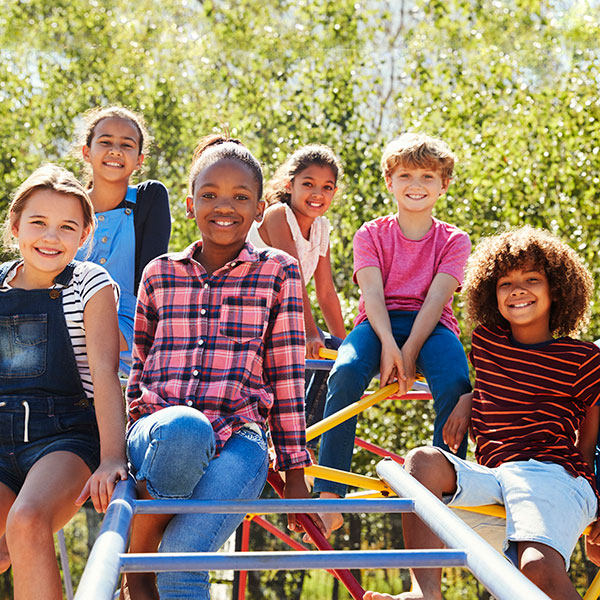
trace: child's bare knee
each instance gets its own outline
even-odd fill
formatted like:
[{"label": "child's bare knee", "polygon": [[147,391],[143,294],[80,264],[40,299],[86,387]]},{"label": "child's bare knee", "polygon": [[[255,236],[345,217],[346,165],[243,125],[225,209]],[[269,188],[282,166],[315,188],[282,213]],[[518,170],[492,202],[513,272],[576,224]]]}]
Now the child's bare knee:
[{"label": "child's bare knee", "polygon": [[31,540],[33,534],[46,530],[50,525],[47,519],[47,515],[36,506],[28,503],[21,503],[13,506],[9,512],[6,523],[6,531],[7,541],[12,542],[18,539]]},{"label": "child's bare knee", "polygon": [[550,548],[539,548],[535,545],[526,547],[521,554],[520,561],[520,569],[525,576],[543,590],[549,590],[559,584],[559,580],[566,576],[566,572],[564,566],[564,561],[558,553]]},{"label": "child's bare knee", "polygon": [[435,489],[439,486],[435,485],[440,481],[440,475],[449,471],[452,467],[445,457],[436,449],[432,447],[420,447],[410,451],[406,458],[404,468],[416,479],[429,489]]}]

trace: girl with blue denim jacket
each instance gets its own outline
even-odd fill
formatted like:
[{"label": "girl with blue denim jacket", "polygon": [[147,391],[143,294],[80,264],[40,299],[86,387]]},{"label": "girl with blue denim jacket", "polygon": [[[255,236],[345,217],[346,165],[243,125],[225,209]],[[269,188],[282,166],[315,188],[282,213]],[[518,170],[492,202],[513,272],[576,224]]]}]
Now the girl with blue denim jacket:
[{"label": "girl with blue denim jacket", "polygon": [[167,252],[171,228],[168,192],[161,182],[153,180],[144,181],[135,186],[130,185],[130,178],[142,165],[151,139],[142,115],[120,106],[93,108],[83,115],[84,127],[78,148],[90,171],[88,190],[97,221],[94,233],[79,251],[75,258],[101,264],[120,287],[120,301],[118,310],[120,349],[120,370],[128,376],[131,365],[131,352],[133,341],[133,325],[137,291],[143,269],[152,259]]},{"label": "girl with blue denim jacket", "polygon": [[53,600],[62,600],[61,578],[55,556],[53,533],[66,524],[89,495],[97,511],[105,511],[117,480],[127,478],[124,448],[124,416],[122,392],[117,375],[119,338],[114,284],[102,266],[72,261],[93,228],[93,208],[87,192],[71,173],[53,164],[40,167],[19,187],[10,206],[5,227],[5,242],[13,235],[17,240],[22,259],[0,265],[0,534],[5,534],[2,540],[4,569],[12,561],[15,598],[19,600],[42,597]]}]

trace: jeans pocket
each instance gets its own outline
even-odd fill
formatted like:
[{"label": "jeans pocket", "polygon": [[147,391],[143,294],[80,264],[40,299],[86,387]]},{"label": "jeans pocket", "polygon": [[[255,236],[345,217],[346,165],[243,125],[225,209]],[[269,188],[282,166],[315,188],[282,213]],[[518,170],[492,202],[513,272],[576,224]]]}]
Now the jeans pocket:
[{"label": "jeans pocket", "polygon": [[32,315],[22,314],[10,316],[0,316],[0,377],[15,378],[36,377],[42,375],[46,372],[47,338],[47,314],[36,314]]}]

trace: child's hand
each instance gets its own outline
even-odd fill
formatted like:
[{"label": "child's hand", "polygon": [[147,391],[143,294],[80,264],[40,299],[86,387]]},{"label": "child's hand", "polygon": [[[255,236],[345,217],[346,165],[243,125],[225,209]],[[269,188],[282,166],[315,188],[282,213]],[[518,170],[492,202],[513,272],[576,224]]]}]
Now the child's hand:
[{"label": "child's hand", "polygon": [[306,359],[319,359],[319,349],[325,347],[320,335],[316,334],[318,335],[313,336],[307,335],[306,340]]},{"label": "child's hand", "polygon": [[455,407],[451,413],[443,429],[443,437],[444,441],[448,446],[452,452],[456,453],[461,444],[465,434],[468,429],[470,424],[472,401],[473,393],[471,393],[461,395]]},{"label": "child's hand", "polygon": [[[283,493],[283,498],[310,498],[310,494],[306,486],[304,478],[304,468],[292,469],[286,472],[285,483]],[[292,531],[301,532],[305,530],[298,521],[296,514],[288,514],[288,529]],[[326,533],[326,529],[320,517],[316,514],[308,514],[315,525],[324,536]]]},{"label": "child's hand", "polygon": [[591,526],[591,531],[586,537],[586,554],[589,560],[597,566],[600,566],[600,520],[596,520]]},{"label": "child's hand", "polygon": [[87,481],[80,495],[74,503],[80,507],[90,497],[97,512],[105,512],[112,496],[117,481],[122,480],[126,480],[128,476],[127,466],[124,460],[120,458],[108,458],[102,461],[100,465]]},{"label": "child's hand", "polygon": [[402,353],[395,342],[391,340],[388,342],[382,343],[382,347],[380,365],[380,386],[383,387],[397,380],[400,388],[400,394],[405,393],[406,383],[405,367]]}]

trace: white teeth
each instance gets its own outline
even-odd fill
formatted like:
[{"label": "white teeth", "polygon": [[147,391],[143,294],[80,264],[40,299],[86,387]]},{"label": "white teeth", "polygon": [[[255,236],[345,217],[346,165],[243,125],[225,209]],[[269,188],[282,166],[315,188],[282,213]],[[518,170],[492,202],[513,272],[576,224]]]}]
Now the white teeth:
[{"label": "white teeth", "polygon": [[426,197],[426,195],[421,195],[407,194],[407,197],[414,200],[418,200],[422,199]]},{"label": "white teeth", "polygon": [[109,161],[105,162],[106,165],[116,167],[120,167],[123,166],[119,163],[113,162],[107,162]]},{"label": "white teeth", "polygon": [[320,208],[324,205],[320,203],[307,202],[308,205],[314,208]]},{"label": "white teeth", "polygon": [[533,303],[531,302],[524,302],[526,303],[513,304],[512,307],[515,308],[520,308],[528,306]]},{"label": "white teeth", "polygon": [[52,256],[59,254],[59,251],[43,250],[45,249],[38,248],[38,252],[45,255]]},{"label": "white teeth", "polygon": [[216,221],[214,222],[220,226],[226,226],[224,227],[230,226],[234,224],[234,222],[230,221]]}]

